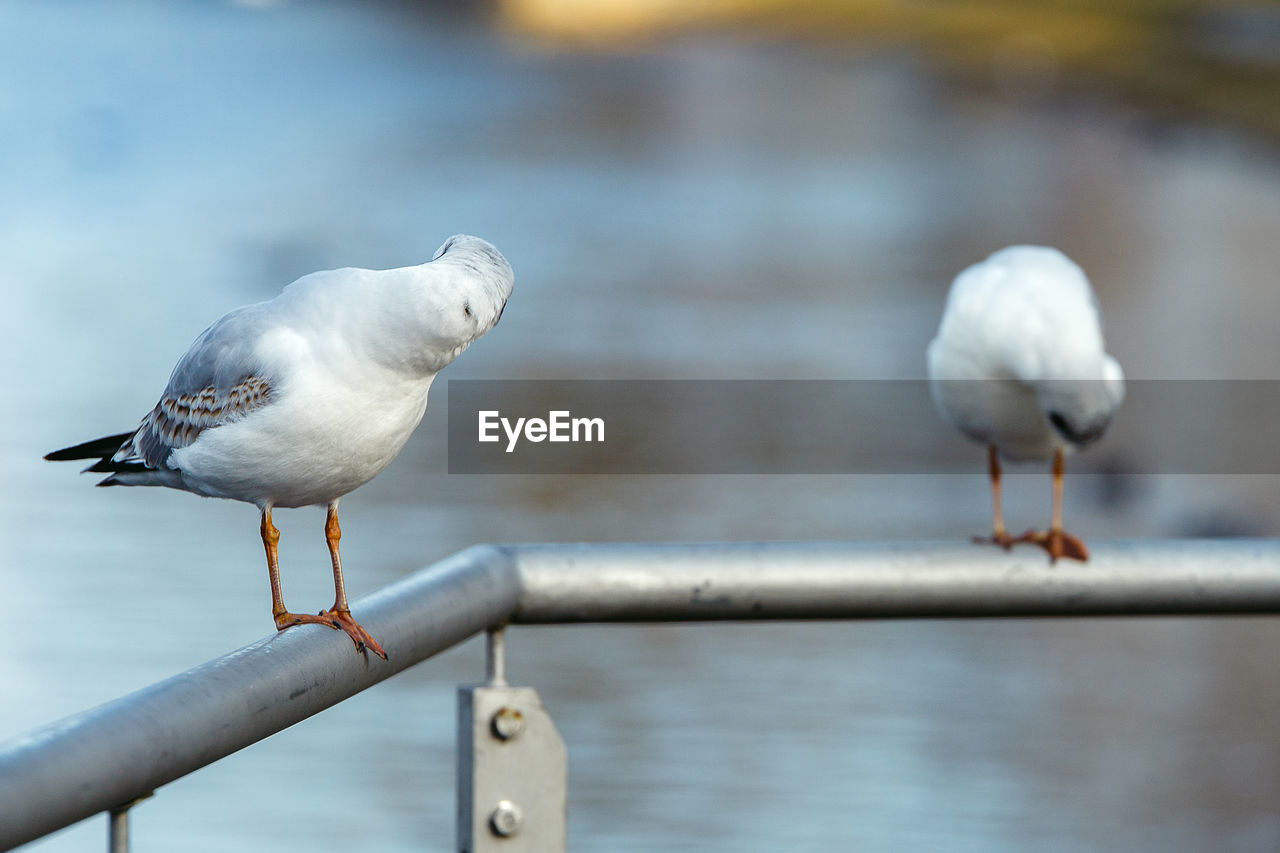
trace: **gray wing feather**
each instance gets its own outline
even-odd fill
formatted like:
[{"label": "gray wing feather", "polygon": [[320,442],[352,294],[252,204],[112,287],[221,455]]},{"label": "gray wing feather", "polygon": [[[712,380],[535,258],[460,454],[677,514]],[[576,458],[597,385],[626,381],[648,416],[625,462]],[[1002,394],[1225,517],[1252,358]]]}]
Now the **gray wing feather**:
[{"label": "gray wing feather", "polygon": [[274,323],[261,303],[241,307],[227,313],[203,331],[175,366],[164,393],[167,397],[195,394],[210,386],[224,393],[247,375],[252,375],[262,367],[254,354],[259,340]]},{"label": "gray wing feather", "polygon": [[140,462],[151,468],[165,468],[172,450],[190,445],[202,432],[240,419],[250,412],[269,403],[273,394],[272,385],[254,354],[256,342],[271,323],[262,305],[250,305],[229,312],[202,333],[175,366],[161,399],[142,421],[132,438],[111,460],[118,463]]}]

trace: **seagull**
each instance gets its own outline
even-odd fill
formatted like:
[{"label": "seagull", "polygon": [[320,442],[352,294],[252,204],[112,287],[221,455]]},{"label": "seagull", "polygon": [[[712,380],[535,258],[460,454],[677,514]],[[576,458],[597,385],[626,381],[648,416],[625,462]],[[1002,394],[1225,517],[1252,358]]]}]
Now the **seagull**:
[{"label": "seagull", "polygon": [[[437,373],[499,321],[513,287],[514,273],[504,256],[489,242],[466,234],[449,237],[427,264],[384,270],[349,268],[311,273],[291,283],[275,299],[234,309],[208,327],[179,360],[158,403],[133,431],[94,440],[46,454],[50,461],[97,459],[84,471],[108,473],[98,486],[160,486],[257,505],[272,594],[272,613],[277,630],[312,622],[345,631],[361,654],[366,648],[386,660],[385,650],[355,621],[348,608],[339,553],[338,499],[380,474],[399,452],[424,415],[430,386]],[[335,586],[334,606],[315,615],[288,612],[282,600],[277,552],[279,533],[272,521],[272,509],[326,505],[325,531]]]},{"label": "seagull", "polygon": [[[1081,540],[1062,530],[1061,509],[1064,456],[1100,440],[1124,396],[1124,375],[1118,362],[1105,351],[1097,302],[1084,271],[1061,252],[1048,247],[1022,245],[1005,248],[960,273],[951,286],[939,330],[926,352],[931,395],[943,418],[971,439],[987,446],[993,505],[993,535],[989,538],[975,537],[975,542],[993,543],[1007,549],[1020,542],[1037,543],[1048,552],[1051,562],[1063,557],[1086,561],[1089,553]],[[1005,531],[1001,505],[1000,456],[1013,461],[1052,459],[1052,514],[1050,528],[1013,537]]]}]

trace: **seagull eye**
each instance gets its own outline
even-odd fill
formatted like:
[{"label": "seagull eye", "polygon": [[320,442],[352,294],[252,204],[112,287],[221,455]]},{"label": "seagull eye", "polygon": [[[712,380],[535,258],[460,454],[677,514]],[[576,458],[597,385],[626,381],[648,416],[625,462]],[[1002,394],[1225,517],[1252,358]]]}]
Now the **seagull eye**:
[{"label": "seagull eye", "polygon": [[1071,428],[1065,417],[1059,412],[1053,411],[1048,414],[1049,421],[1056,430],[1065,437],[1071,437],[1074,431]]},{"label": "seagull eye", "polygon": [[471,318],[473,315],[473,313],[469,302],[464,304],[464,313],[466,317]]}]

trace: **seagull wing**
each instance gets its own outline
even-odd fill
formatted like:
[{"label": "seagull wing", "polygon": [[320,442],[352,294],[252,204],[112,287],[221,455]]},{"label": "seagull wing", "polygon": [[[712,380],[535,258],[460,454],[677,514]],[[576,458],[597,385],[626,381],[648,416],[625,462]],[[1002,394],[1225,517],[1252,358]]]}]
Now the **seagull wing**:
[{"label": "seagull wing", "polygon": [[117,474],[137,475],[152,472],[171,472],[170,457],[173,450],[193,444],[203,432],[236,421],[273,401],[273,384],[255,353],[257,341],[271,323],[263,304],[239,308],[223,316],[201,334],[177,364],[159,401],[133,432],[101,438],[50,453],[45,458],[54,461],[97,458],[85,471],[112,474],[98,485],[111,485],[128,481],[115,480]]},{"label": "seagull wing", "polygon": [[261,305],[252,305],[229,312],[203,332],[177,364],[159,401],[145,417],[129,440],[106,464],[141,464],[150,469],[166,468],[172,450],[193,444],[203,432],[241,419],[251,412],[269,404],[273,396],[272,382],[255,356],[255,346],[269,322]]}]

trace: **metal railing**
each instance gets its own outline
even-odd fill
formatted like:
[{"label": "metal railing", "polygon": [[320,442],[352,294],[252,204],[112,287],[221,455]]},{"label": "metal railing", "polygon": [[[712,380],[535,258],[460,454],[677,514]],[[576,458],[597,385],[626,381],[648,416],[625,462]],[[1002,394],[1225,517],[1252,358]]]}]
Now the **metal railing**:
[{"label": "metal railing", "polygon": [[0,850],[17,846],[103,811],[113,814],[111,834],[123,836],[128,805],[166,784],[321,711],[476,634],[512,623],[526,624],[738,620],[779,620],[1280,613],[1280,539],[1252,540],[1099,542],[1088,564],[1062,561],[1051,567],[1036,548],[1008,552],[962,544],[892,543],[593,544],[478,546],[464,550],[358,601],[352,609],[389,654],[389,661],[352,654],[350,640],[340,632],[302,626],[277,634],[112,702],[56,722],[0,746]]}]

